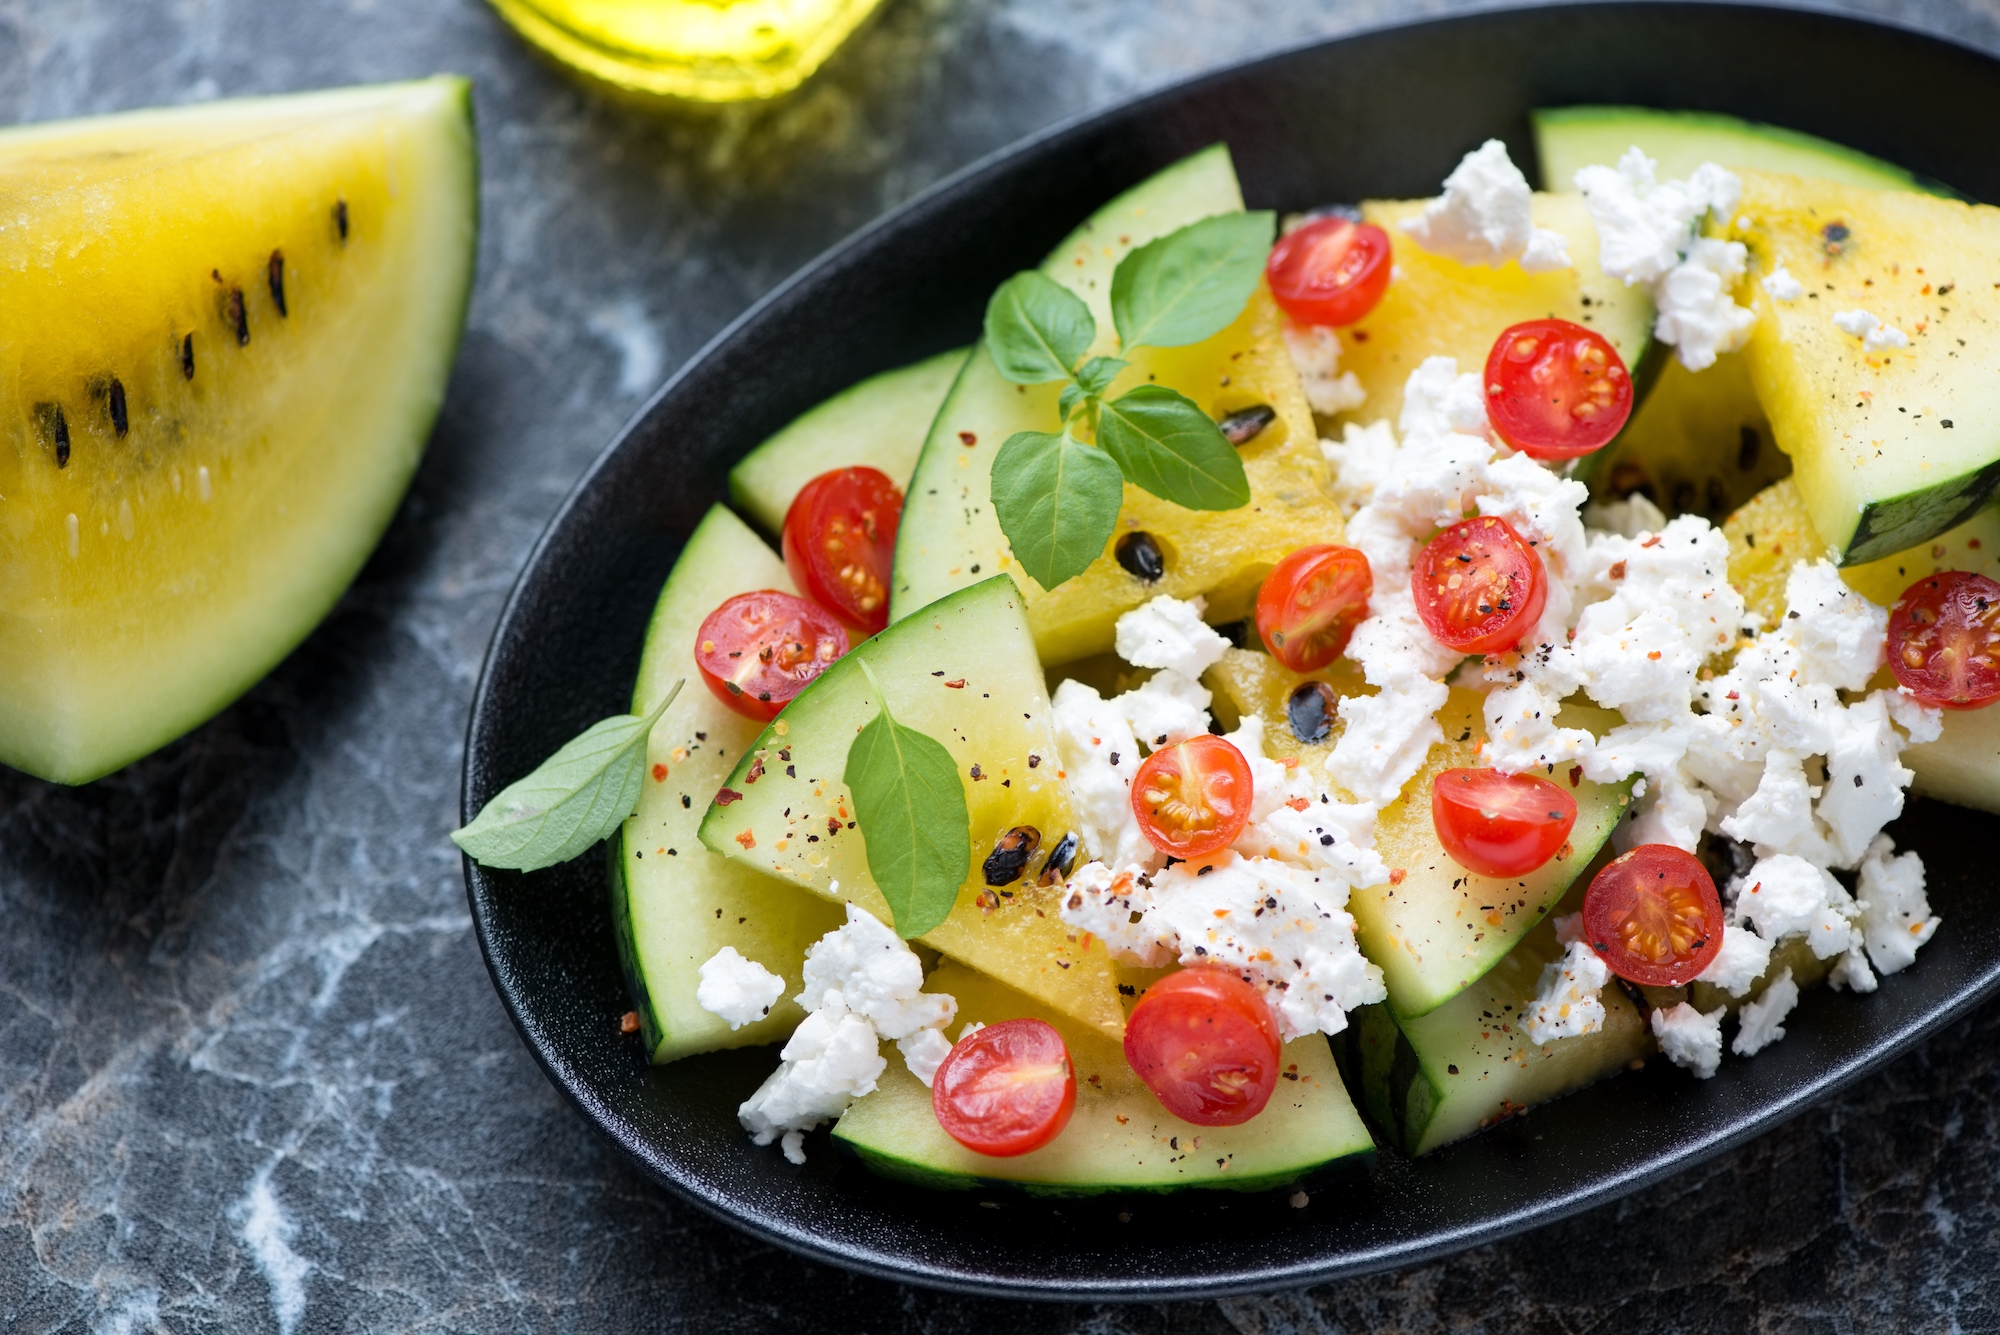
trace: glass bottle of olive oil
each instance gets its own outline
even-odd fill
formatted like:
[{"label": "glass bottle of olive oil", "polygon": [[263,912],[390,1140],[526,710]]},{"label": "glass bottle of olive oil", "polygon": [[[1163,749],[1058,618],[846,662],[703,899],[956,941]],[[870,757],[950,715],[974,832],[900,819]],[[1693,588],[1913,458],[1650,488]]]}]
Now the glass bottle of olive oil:
[{"label": "glass bottle of olive oil", "polygon": [[766,98],[790,90],[808,77],[878,4],[881,0],[492,0],[496,8],[528,40],[562,62],[617,89],[635,93],[713,102]]}]

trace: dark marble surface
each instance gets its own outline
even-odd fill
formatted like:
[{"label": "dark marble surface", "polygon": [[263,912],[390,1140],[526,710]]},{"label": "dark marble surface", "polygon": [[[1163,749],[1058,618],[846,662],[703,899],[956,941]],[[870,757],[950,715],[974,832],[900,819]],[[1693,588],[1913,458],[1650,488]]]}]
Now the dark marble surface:
[{"label": "dark marble surface", "polygon": [[[81,791],[0,776],[0,1331],[533,1330],[1200,1332],[1967,1331],[2000,1329],[2000,1006],[1973,1015],[1838,1101],[1649,1194],[1513,1241],[1412,1270],[1295,1293],[1209,1304],[1088,1309],[991,1303],[901,1288],[800,1263],[678,1205],[599,1143],[540,1076],[495,1000],[471,934],[457,858],[450,846],[464,715],[492,621],[530,543],[573,480],[653,385],[747,303],[829,242],[957,167],[1051,120],[1216,62],[1320,33],[1451,7],[1417,0],[899,0],[804,93],[775,109],[650,118],[598,102],[537,61],[475,0],[0,0],[0,123],[453,70],[474,76],[484,159],[484,232],[470,326],[436,440],[385,545],[325,627],[250,696],[188,740]],[[2000,4],[1908,0],[1859,6],[2000,51]]]}]

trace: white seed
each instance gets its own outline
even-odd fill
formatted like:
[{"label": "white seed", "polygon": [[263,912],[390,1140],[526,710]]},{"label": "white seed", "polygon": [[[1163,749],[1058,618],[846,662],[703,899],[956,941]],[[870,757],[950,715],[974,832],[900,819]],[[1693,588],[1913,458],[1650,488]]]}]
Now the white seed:
[{"label": "white seed", "polygon": [[68,554],[72,559],[77,558],[80,552],[80,529],[78,517],[73,512],[66,516],[65,524]]},{"label": "white seed", "polygon": [[123,539],[130,541],[135,535],[135,518],[129,502],[121,499],[118,515],[118,522],[120,534]]},{"label": "white seed", "polygon": [[197,490],[200,498],[204,503],[212,500],[213,491],[210,473],[206,465],[197,467]]}]

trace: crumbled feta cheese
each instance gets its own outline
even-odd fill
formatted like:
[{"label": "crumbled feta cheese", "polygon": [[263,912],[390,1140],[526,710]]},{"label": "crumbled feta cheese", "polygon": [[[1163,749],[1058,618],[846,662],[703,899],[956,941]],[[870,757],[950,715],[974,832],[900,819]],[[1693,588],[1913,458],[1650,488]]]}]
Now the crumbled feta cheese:
[{"label": "crumbled feta cheese", "polygon": [[1829,959],[1848,950],[1852,937],[1848,919],[1854,908],[1853,900],[1828,871],[1797,856],[1780,854],[1761,859],[1744,878],[1744,886],[1735,899],[1736,913],[1755,927],[1759,935],[1773,944],[1790,935],[1803,934],[1817,959]]},{"label": "crumbled feta cheese", "polygon": [[1283,336],[1294,367],[1298,371],[1309,406],[1317,415],[1330,416],[1359,409],[1366,402],[1366,392],[1354,372],[1340,372],[1341,344],[1336,330],[1331,326],[1299,325],[1287,320],[1283,327]]},{"label": "crumbled feta cheese", "polygon": [[1202,600],[1179,600],[1163,594],[1117,618],[1114,645],[1119,656],[1134,666],[1172,670],[1193,680],[1219,661],[1230,647],[1229,641],[1202,621]]},{"label": "crumbled feta cheese", "polygon": [[1888,613],[1870,600],[1849,588],[1830,561],[1794,565],[1787,582],[1788,613],[1781,629],[1800,650],[1803,665],[1815,679],[1842,690],[1862,691],[1885,660]]},{"label": "crumbled feta cheese", "polygon": [[1835,964],[1828,976],[1829,985],[1836,990],[1851,990],[1859,994],[1872,993],[1880,985],[1868,962],[1864,946],[1856,942]]},{"label": "crumbled feta cheese", "polygon": [[987,1027],[983,1022],[969,1021],[960,1030],[957,1041],[961,1043],[975,1034]]},{"label": "crumbled feta cheese", "polygon": [[1857,887],[1865,949],[1876,970],[1885,975],[1900,971],[1913,962],[1918,948],[1930,941],[1941,921],[1930,913],[1925,887],[1925,871],[1920,858],[1913,851],[1892,857],[1894,843],[1885,835],[1877,835],[1861,861]]},{"label": "crumbled feta cheese", "polygon": [[1328,872],[1353,888],[1384,884],[1391,871],[1371,846],[1378,809],[1371,803],[1340,804],[1323,797],[1318,801],[1303,801],[1295,805],[1280,803],[1248,824],[1231,847],[1245,858],[1269,858],[1312,870]]},{"label": "crumbled feta cheese", "polygon": [[933,1087],[936,1070],[950,1053],[953,1045],[938,1028],[922,1028],[898,1041],[898,1047],[908,1070],[927,1088]]},{"label": "crumbled feta cheese", "polygon": [[1098,937],[1113,956],[1149,968],[1163,967],[1175,958],[1175,937],[1168,923],[1152,914],[1156,904],[1150,877],[1143,867],[1134,865],[1115,870],[1102,862],[1092,862],[1074,871],[1064,884],[1065,894],[1060,915],[1067,925]]},{"label": "crumbled feta cheese", "polygon": [[1545,965],[1539,979],[1536,996],[1522,1017],[1522,1031],[1538,1046],[1557,1039],[1596,1032],[1602,1028],[1606,1013],[1600,995],[1611,974],[1601,956],[1588,944],[1580,940],[1568,944],[1564,956]]},{"label": "crumbled feta cheese", "polygon": [[1680,361],[1690,370],[1701,370],[1713,365],[1719,353],[1734,351],[1743,345],[1755,320],[1754,312],[1735,303],[1732,293],[1747,267],[1747,248],[1741,243],[1700,237],[1689,247],[1686,258],[1655,282],[1656,319],[1655,334],[1664,343],[1675,347]]},{"label": "crumbled feta cheese", "polygon": [[1552,920],[1558,942],[1566,947],[1585,939],[1581,910],[1565,915],[1559,915]]},{"label": "crumbled feta cheese", "polygon": [[1703,163],[1686,182],[1657,182],[1657,163],[1634,146],[1621,157],[1616,167],[1585,166],[1573,177],[1596,227],[1599,243],[1599,264],[1604,272],[1628,284],[1654,282],[1676,266],[1689,246],[1699,220],[1712,209],[1723,216],[1733,209],[1740,192],[1740,180],[1712,163]]},{"label": "crumbled feta cheese", "polygon": [[1664,1054],[1676,1064],[1692,1071],[1699,1079],[1711,1078],[1719,1068],[1722,1050],[1721,1021],[1727,1009],[1720,1006],[1707,1013],[1698,1012],[1690,1003],[1683,1002],[1670,1009],[1656,1009],[1651,1013],[1650,1024]]},{"label": "crumbled feta cheese", "polygon": [[1600,267],[1626,283],[1651,283],[1657,312],[1655,335],[1675,347],[1682,363],[1693,371],[1712,365],[1718,353],[1739,347],[1755,317],[1733,301],[1734,283],[1745,271],[1747,252],[1742,243],[1696,238],[1698,223],[1710,210],[1725,217],[1741,195],[1740,180],[1714,163],[1702,163],[1686,182],[1657,182],[1656,163],[1634,146],[1615,167],[1587,166],[1574,176],[1598,232]]},{"label": "crumbled feta cheese", "polygon": [[1844,333],[1861,339],[1864,352],[1870,353],[1891,349],[1900,349],[1909,347],[1909,337],[1898,328],[1884,323],[1868,311],[1859,308],[1834,314],[1831,318],[1834,325]]},{"label": "crumbled feta cheese", "polygon": [[1220,965],[1231,969],[1263,989],[1286,1040],[1309,1032],[1339,1033],[1346,1025],[1346,1011],[1386,997],[1380,970],[1361,955],[1355,942],[1353,918],[1345,912],[1348,884],[1328,873],[1317,873],[1271,859],[1227,852],[1194,864],[1176,864],[1149,877],[1132,868],[1117,872],[1096,863],[1072,876],[1060,915],[1069,926],[1096,934],[1115,956],[1152,968],[1176,959],[1184,965]]},{"label": "crumbled feta cheese", "polygon": [[1767,985],[1759,997],[1741,1007],[1739,1013],[1739,1030],[1732,1044],[1732,1050],[1740,1056],[1751,1056],[1786,1036],[1783,1022],[1798,1003],[1800,992],[1789,966]]},{"label": "crumbled feta cheese", "polygon": [[1140,748],[1127,720],[1113,703],[1104,701],[1095,689],[1071,678],[1060,683],[1052,698],[1051,717],[1084,851],[1090,856],[1119,865],[1153,862],[1157,855],[1140,828],[1131,807],[1130,786],[1141,761]]},{"label": "crumbled feta cheese", "polygon": [[1772,299],[1782,302],[1793,302],[1804,296],[1806,288],[1790,273],[1781,261],[1770,273],[1759,281],[1763,289]]},{"label": "crumbled feta cheese", "polygon": [[1459,372],[1455,358],[1444,356],[1427,357],[1406,379],[1403,405],[1398,417],[1398,430],[1405,440],[1425,440],[1453,434],[1484,438],[1489,430],[1482,376],[1476,372]]},{"label": "crumbled feta cheese", "polygon": [[1156,749],[1207,731],[1210,725],[1208,707],[1212,700],[1212,693],[1200,683],[1169,667],[1159,671],[1140,686],[1117,697],[1111,703],[1128,722],[1134,735],[1149,749]]},{"label": "crumbled feta cheese", "polygon": [[696,1001],[701,1008],[729,1022],[732,1031],[764,1018],[783,994],[786,985],[783,978],[744,956],[732,946],[725,946],[699,967]]},{"label": "crumbled feta cheese", "polygon": [[843,1113],[853,1099],[872,1092],[886,1064],[874,1026],[842,1005],[828,1005],[809,1013],[782,1050],[780,1066],[739,1109],[739,1120],[760,1146],[783,1138],[785,1156],[794,1163],[803,1163],[802,1133]]},{"label": "crumbled feta cheese", "polygon": [[1332,471],[1334,500],[1347,515],[1367,504],[1379,484],[1393,473],[1398,454],[1398,445],[1392,426],[1384,420],[1364,425],[1344,424],[1342,440],[1322,439],[1320,448]]},{"label": "crumbled feta cheese", "polygon": [[1771,952],[1770,941],[1738,922],[1727,922],[1724,928],[1723,940],[1716,956],[1698,976],[1698,980],[1713,984],[1738,997],[1743,996],[1768,968]]},{"label": "crumbled feta cheese", "polygon": [[918,1035],[942,1029],[956,1014],[956,1001],[949,995],[922,993],[922,965],[910,948],[880,921],[850,902],[845,925],[825,935],[808,950],[804,965],[804,987],[797,1000],[809,1013],[782,1050],[780,1065],[739,1109],[739,1120],[760,1146],[782,1139],[784,1155],[794,1163],[804,1163],[803,1134],[822,1122],[839,1116],[852,1100],[872,1092],[887,1063],[878,1050],[881,1037],[896,1039],[914,1073],[936,1046]]},{"label": "crumbled feta cheese", "polygon": [[884,1038],[899,1040],[925,1027],[943,1027],[956,1013],[956,1002],[948,995],[922,992],[923,971],[920,959],[893,930],[866,911],[849,902],[845,925],[827,934],[808,949],[803,966],[803,989],[798,1000],[809,1012],[821,1008],[836,994],[847,1009],[866,1018]]},{"label": "crumbled feta cheese", "polygon": [[1497,267],[1516,259],[1528,273],[1570,268],[1566,239],[1558,232],[1533,226],[1532,195],[1524,176],[1510,159],[1502,141],[1491,138],[1480,147],[1468,153],[1444,181],[1442,194],[1428,203],[1420,217],[1403,221],[1401,228],[1426,249],[1463,263]]}]

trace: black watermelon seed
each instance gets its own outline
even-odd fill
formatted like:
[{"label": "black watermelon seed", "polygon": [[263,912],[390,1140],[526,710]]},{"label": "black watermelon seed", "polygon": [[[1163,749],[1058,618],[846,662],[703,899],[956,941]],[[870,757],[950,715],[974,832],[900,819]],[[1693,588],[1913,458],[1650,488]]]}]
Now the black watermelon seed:
[{"label": "black watermelon seed", "polygon": [[1147,583],[1157,582],[1163,577],[1166,569],[1165,557],[1156,540],[1150,533],[1139,531],[1123,535],[1116,544],[1115,555],[1118,564],[1133,576]]},{"label": "black watermelon seed", "polygon": [[1247,444],[1263,432],[1277,416],[1275,410],[1268,405],[1258,404],[1234,412],[1220,419],[1218,426],[1221,432],[1231,445],[1239,447]]},{"label": "black watermelon seed", "polygon": [[71,440],[65,413],[59,403],[37,403],[33,410],[38,433],[52,450],[58,469],[66,467],[71,451]]},{"label": "black watermelon seed", "polygon": [[193,334],[189,333],[183,339],[180,352],[181,367],[185,379],[191,381],[195,373]]},{"label": "black watermelon seed", "polygon": [[334,206],[332,212],[339,239],[344,244],[348,237],[349,231],[349,219],[347,202],[343,199],[339,199]]},{"label": "black watermelon seed", "polygon": [[281,250],[273,250],[267,265],[269,287],[273,301],[281,318],[289,317],[284,288],[284,261]]},{"label": "black watermelon seed", "polygon": [[1295,688],[1287,698],[1286,707],[1288,721],[1298,741],[1308,744],[1321,742],[1330,735],[1337,707],[1337,697],[1330,686],[1321,681],[1306,681]]},{"label": "black watermelon seed", "polygon": [[1738,463],[1739,470],[1748,472],[1755,467],[1761,452],[1761,435],[1755,427],[1747,424],[1740,428]]},{"label": "black watermelon seed", "polygon": [[1019,879],[1033,855],[1039,849],[1041,837],[1037,827],[1024,825],[1012,828],[999,836],[992,851],[983,863],[982,870],[986,884],[993,887],[1006,886]]},{"label": "black watermelon seed", "polygon": [[117,437],[122,438],[127,434],[129,425],[126,396],[122,383],[114,377],[110,382],[107,394],[108,411]]},{"label": "black watermelon seed", "polygon": [[1072,831],[1064,835],[1052,848],[1045,862],[1037,883],[1042,886],[1049,886],[1067,876],[1073,867],[1077,853],[1077,837]]},{"label": "black watermelon seed", "polygon": [[226,320],[233,329],[238,347],[247,346],[250,340],[246,305],[241,287],[231,286],[226,303]]}]

